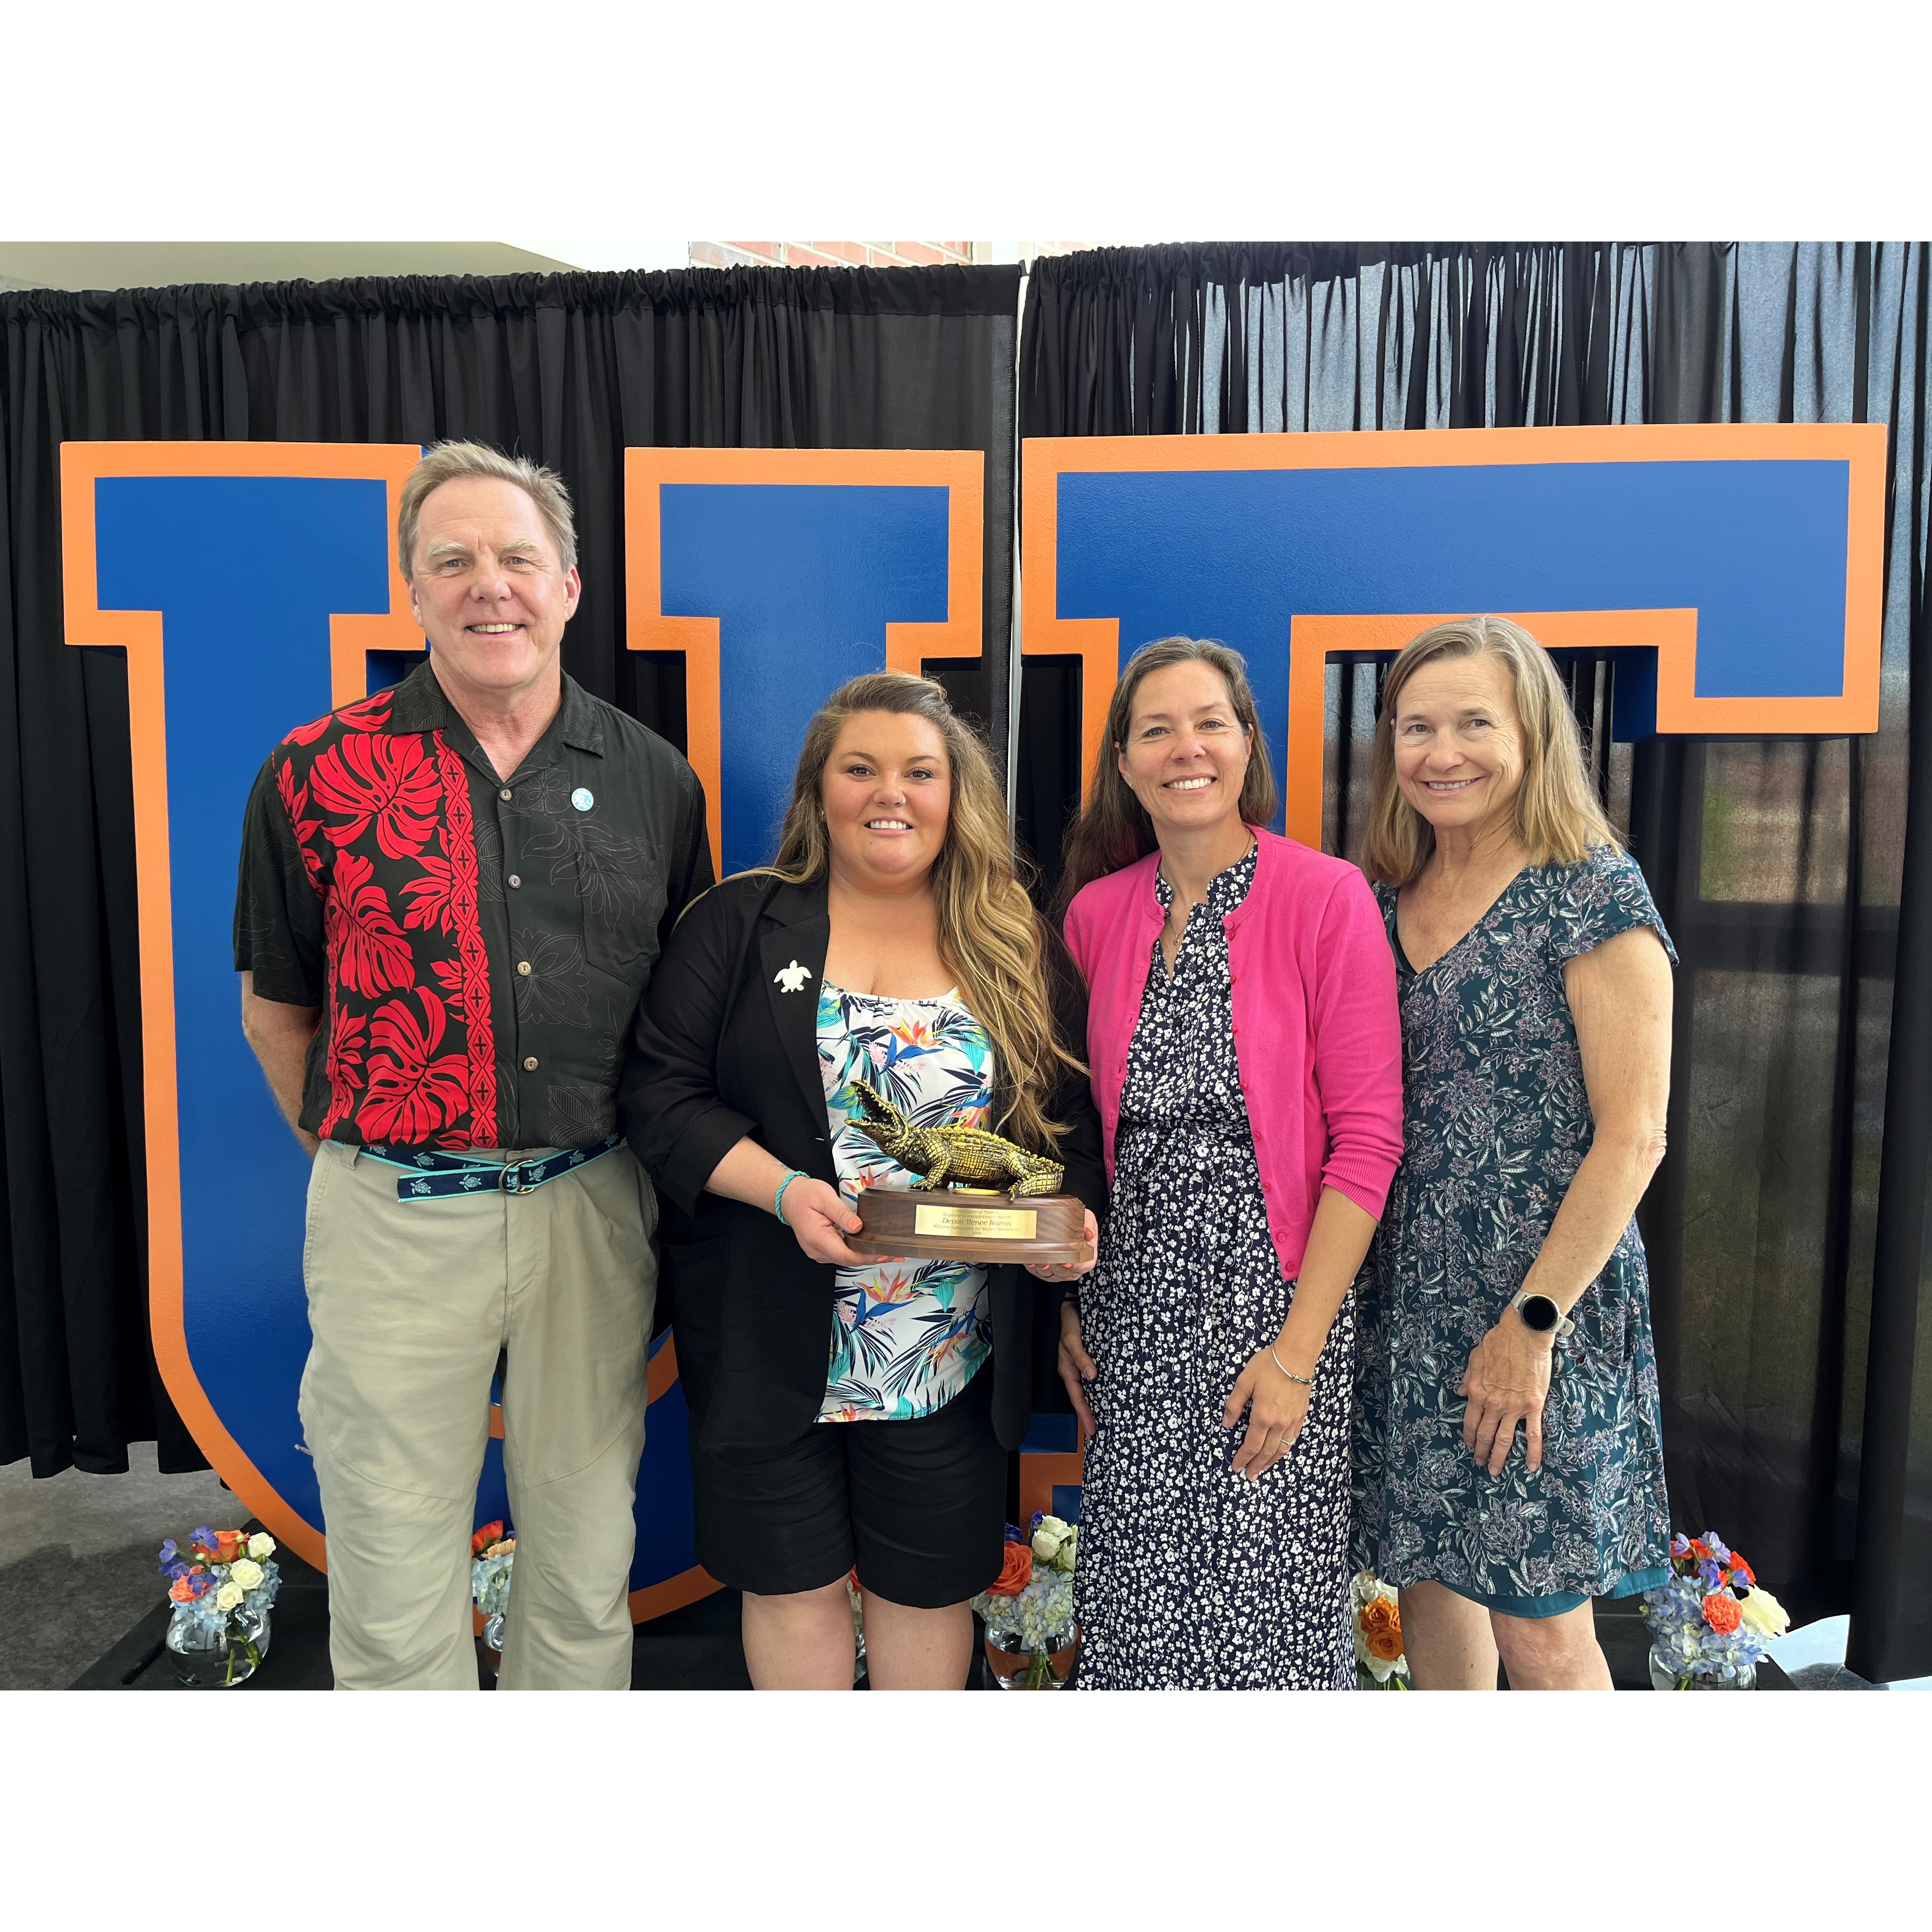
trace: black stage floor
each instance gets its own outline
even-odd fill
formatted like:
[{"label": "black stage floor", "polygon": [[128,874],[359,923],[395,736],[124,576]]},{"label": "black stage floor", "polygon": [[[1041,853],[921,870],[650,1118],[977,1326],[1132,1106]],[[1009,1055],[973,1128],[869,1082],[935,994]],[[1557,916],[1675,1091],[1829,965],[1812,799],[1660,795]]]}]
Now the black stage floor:
[{"label": "black stage floor", "polygon": [[[634,1637],[631,1688],[634,1690],[748,1690],[751,1687],[739,1634],[739,1599],[736,1592],[723,1591],[638,1628]],[[328,1690],[334,1684],[328,1655],[327,1579],[286,1550],[278,1552],[284,1578],[274,1612],[270,1652],[257,1676],[240,1689]],[[171,1608],[164,1599],[73,1685],[76,1690],[170,1690],[179,1688],[162,1640]],[[1617,1690],[1647,1690],[1648,1628],[1630,1604],[1606,1603],[1598,1610],[1598,1630]],[[1760,1689],[1795,1688],[1778,1664],[1767,1659],[1758,1667]],[[494,1690],[496,1682],[478,1646],[480,1686]],[[977,1660],[972,1688],[995,1688]]]}]

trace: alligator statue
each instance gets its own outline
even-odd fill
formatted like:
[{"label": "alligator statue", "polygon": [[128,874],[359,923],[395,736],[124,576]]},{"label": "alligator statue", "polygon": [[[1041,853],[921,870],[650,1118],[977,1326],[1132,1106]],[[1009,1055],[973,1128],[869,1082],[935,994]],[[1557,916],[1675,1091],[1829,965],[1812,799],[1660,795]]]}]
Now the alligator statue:
[{"label": "alligator statue", "polygon": [[1028,1152],[1002,1136],[985,1130],[956,1126],[917,1127],[862,1079],[850,1082],[866,1117],[854,1124],[891,1158],[921,1179],[924,1186],[1001,1186],[1012,1198],[1052,1195],[1059,1190],[1064,1166]]}]

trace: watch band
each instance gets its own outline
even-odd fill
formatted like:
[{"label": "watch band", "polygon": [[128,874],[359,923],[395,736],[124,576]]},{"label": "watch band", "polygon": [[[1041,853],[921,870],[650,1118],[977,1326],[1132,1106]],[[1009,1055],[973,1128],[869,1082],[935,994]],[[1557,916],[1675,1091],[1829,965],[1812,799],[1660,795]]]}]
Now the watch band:
[{"label": "watch band", "polygon": [[[1551,1334],[1554,1340],[1560,1340],[1573,1332],[1576,1325],[1574,1320],[1563,1315],[1560,1309],[1557,1309],[1557,1318],[1552,1328],[1546,1330],[1532,1329],[1532,1332]],[[1552,1298],[1523,1288],[1518,1291],[1508,1305],[1522,1317],[1525,1303],[1533,1299],[1548,1302],[1552,1309],[1557,1308]]]}]

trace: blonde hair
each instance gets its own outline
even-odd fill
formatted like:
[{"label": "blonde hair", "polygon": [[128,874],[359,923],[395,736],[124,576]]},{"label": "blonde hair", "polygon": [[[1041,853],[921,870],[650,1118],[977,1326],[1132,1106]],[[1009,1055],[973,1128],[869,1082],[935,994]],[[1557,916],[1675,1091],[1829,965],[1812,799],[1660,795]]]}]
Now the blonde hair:
[{"label": "blonde hair", "polygon": [[933,726],[945,745],[951,776],[951,800],[946,836],[931,873],[941,957],[994,1048],[1004,1109],[997,1124],[1038,1152],[1052,1152],[1065,1130],[1046,1112],[1062,1067],[1084,1072],[1084,1066],[1058,1042],[1044,970],[1046,953],[1058,939],[1036,911],[1018,874],[1004,795],[986,746],[952,710],[942,687],[926,677],[890,671],[857,676],[833,692],[808,725],[775,860],[765,870],[794,884],[814,884],[829,873],[830,844],[820,791],[824,771],[845,722],[866,712],[920,717]]},{"label": "blonde hair", "polygon": [[1435,626],[1410,640],[1395,659],[1385,680],[1373,744],[1371,812],[1363,850],[1362,867],[1370,878],[1400,886],[1417,878],[1435,849],[1433,829],[1402,794],[1396,778],[1394,731],[1402,692],[1412,676],[1430,664],[1484,655],[1498,657],[1509,669],[1521,734],[1524,769],[1514,803],[1516,830],[1532,866],[1566,865],[1582,862],[1592,848],[1618,844],[1598,800],[1585,763],[1581,733],[1548,651],[1524,628],[1503,617],[1479,616]]},{"label": "blonde hair", "polygon": [[474,476],[508,482],[526,492],[557,550],[563,571],[574,569],[577,560],[572,502],[568,488],[556,472],[526,458],[508,455],[483,443],[451,440],[434,445],[406,480],[400,496],[398,521],[398,550],[400,572],[406,582],[412,580],[421,507],[430,494],[445,483]]},{"label": "blonde hair", "polygon": [[1280,808],[1272,764],[1240,654],[1220,642],[1176,635],[1150,643],[1136,652],[1120,676],[1107,712],[1100,754],[1085,804],[1064,841],[1063,874],[1054,903],[1062,912],[1077,892],[1090,881],[1130,865],[1156,848],[1152,820],[1118,769],[1118,754],[1124,748],[1138,686],[1151,674],[1184,663],[1203,662],[1222,676],[1238,723],[1248,736],[1248,760],[1238,807],[1242,821],[1251,826],[1268,826]]}]

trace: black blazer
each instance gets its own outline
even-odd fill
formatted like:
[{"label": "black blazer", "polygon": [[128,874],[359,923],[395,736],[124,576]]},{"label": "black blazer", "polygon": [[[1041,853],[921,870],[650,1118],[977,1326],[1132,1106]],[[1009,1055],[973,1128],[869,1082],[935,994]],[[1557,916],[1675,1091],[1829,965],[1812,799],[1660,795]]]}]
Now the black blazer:
[{"label": "black blazer", "polygon": [[[704,1192],[705,1184],[726,1152],[748,1133],[784,1165],[836,1186],[816,1042],[817,998],[829,939],[828,885],[794,886],[759,872],[730,878],[692,904],[669,940],[640,1007],[618,1097],[620,1118],[636,1155],[668,1200],[660,1291],[668,1295],[680,1370],[701,1444],[707,1449],[778,1444],[810,1426],[825,1394],[834,1306],[834,1268],[805,1256],[792,1233],[770,1210]],[[1012,1264],[989,1270],[994,1424],[1001,1443],[1016,1448],[1030,1426],[1036,1287],[1040,1319],[1056,1311],[1064,1294]],[[1070,1130],[1060,1142],[1066,1189],[1100,1214],[1106,1203],[1100,1128],[1086,1077],[1066,1071],[1048,1113]],[[1076,1054],[1084,1054],[1085,995],[1064,944],[1041,922],[1059,1036]]]}]

